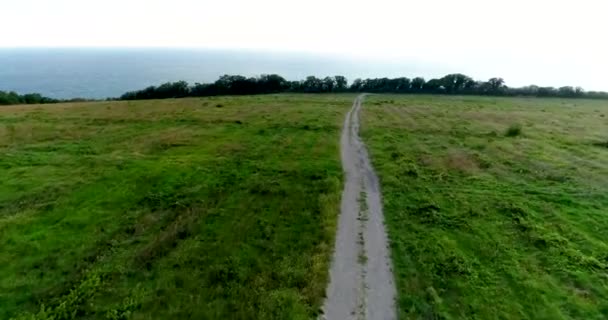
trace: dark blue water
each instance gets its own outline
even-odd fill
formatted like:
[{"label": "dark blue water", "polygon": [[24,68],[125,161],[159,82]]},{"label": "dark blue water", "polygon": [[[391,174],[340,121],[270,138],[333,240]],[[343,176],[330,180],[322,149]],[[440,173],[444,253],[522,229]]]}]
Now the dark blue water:
[{"label": "dark blue water", "polygon": [[300,80],[311,74],[320,77],[331,75],[344,75],[351,81],[358,77],[386,77],[438,74],[442,72],[434,72],[410,65],[350,59],[344,57],[304,54],[239,51],[168,49],[0,49],[0,90],[22,93],[36,92],[54,98],[97,98],[116,97],[129,90],[134,90],[171,81],[185,80],[191,83],[215,81],[222,74],[241,74],[247,76],[274,73],[280,74],[289,80]]}]

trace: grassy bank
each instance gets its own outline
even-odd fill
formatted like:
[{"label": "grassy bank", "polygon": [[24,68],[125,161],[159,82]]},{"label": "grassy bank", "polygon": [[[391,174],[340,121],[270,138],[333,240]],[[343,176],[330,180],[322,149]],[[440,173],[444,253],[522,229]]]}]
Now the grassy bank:
[{"label": "grassy bank", "polygon": [[30,314],[50,315],[60,319],[82,318],[93,319],[149,319],[221,318],[300,319],[314,317],[319,308],[325,287],[341,188],[338,136],[343,118],[352,101],[352,96],[273,95],[264,96],[73,104],[0,108],[0,290],[0,319]]},{"label": "grassy bank", "polygon": [[368,96],[362,115],[363,135],[381,180],[385,210],[399,294],[400,317],[406,319],[602,319],[608,314],[608,175],[608,103],[600,101],[548,99],[490,98],[431,96],[380,96]]}]

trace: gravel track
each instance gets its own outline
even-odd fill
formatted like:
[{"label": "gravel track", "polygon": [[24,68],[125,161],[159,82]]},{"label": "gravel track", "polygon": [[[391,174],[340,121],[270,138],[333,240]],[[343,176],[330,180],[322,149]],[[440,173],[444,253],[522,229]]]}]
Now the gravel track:
[{"label": "gravel track", "polygon": [[330,272],[330,282],[327,289],[322,319],[331,320],[345,320],[349,319],[366,320],[391,320],[397,318],[395,306],[396,292],[382,210],[381,195],[378,178],[374,171],[366,148],[359,135],[359,117],[364,95],[360,95],[355,100],[352,108],[346,116],[341,137],[341,156],[345,179],[334,252]]}]

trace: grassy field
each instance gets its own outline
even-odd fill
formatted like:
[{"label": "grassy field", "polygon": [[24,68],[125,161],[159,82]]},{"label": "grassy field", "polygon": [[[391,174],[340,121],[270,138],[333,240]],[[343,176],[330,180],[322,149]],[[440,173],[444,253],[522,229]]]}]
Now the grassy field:
[{"label": "grassy field", "polygon": [[317,315],[324,293],[340,197],[342,172],[339,160],[338,143],[341,124],[354,96],[272,95],[264,96],[73,104],[0,108],[0,320],[15,317],[46,319],[188,319],[306,319]]},{"label": "grassy field", "polygon": [[362,115],[362,132],[381,180],[385,211],[399,295],[399,311],[401,319],[606,319],[608,312],[608,102],[579,100],[420,96],[379,96],[368,96]]},{"label": "grassy field", "polygon": [[[265,96],[94,103],[0,108],[0,318],[47,319],[308,319],[316,317],[323,298],[340,197],[342,173],[339,159],[338,138],[341,125],[354,95],[271,95]],[[399,312],[402,319],[604,319],[608,314],[608,102],[580,100],[376,95],[367,97],[362,114],[362,132],[382,183],[385,212],[399,294]]]}]

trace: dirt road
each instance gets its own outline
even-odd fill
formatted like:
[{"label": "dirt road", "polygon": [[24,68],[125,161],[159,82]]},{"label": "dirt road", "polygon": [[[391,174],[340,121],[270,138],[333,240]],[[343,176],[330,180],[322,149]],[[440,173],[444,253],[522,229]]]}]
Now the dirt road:
[{"label": "dirt road", "polygon": [[323,318],[329,320],[358,319],[356,320],[396,319],[395,299],[396,293],[383,217],[379,181],[373,169],[366,149],[359,135],[359,116],[364,95],[360,95],[355,100],[352,108],[346,116],[341,137],[341,153],[342,163],[345,174],[345,186],[343,192],[334,253],[330,273],[330,281],[327,291],[327,297],[323,307]]}]

